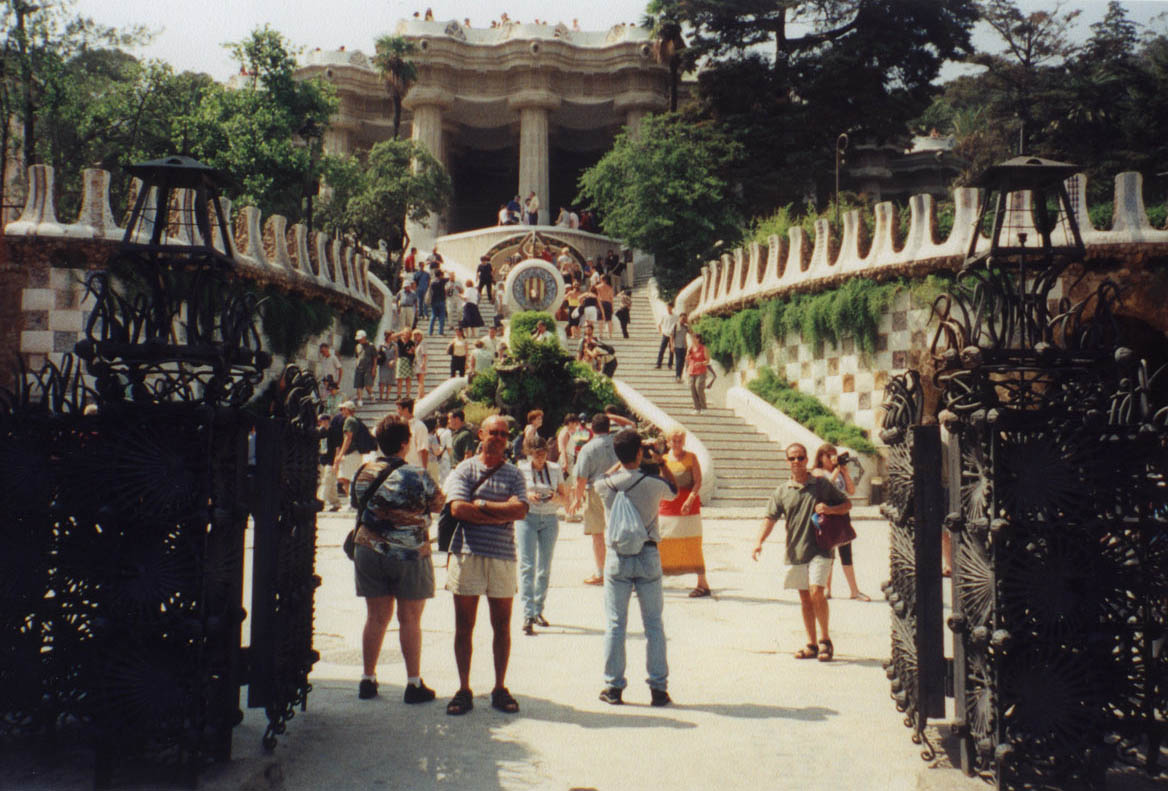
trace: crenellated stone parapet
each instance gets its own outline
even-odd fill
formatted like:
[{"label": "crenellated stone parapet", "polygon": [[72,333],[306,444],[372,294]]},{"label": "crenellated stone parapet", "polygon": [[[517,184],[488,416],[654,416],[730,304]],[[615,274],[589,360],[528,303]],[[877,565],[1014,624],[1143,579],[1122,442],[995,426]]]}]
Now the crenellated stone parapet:
[{"label": "crenellated stone parapet", "polygon": [[[232,237],[225,242],[239,266],[241,274],[257,282],[327,301],[345,309],[353,308],[370,315],[381,314],[385,287],[369,283],[368,262],[372,253],[317,232],[309,233],[302,223],[288,228],[287,218],[277,215],[264,219],[259,209],[248,205],[237,211],[231,223]],[[57,217],[53,167],[35,164],[29,168],[29,190],[21,217],[3,228],[8,256],[16,265],[33,260],[51,239],[52,261],[69,261],[71,266],[98,267],[125,237],[125,228],[118,225],[110,203],[108,171],[88,168],[84,173],[81,211],[74,223],[61,222]],[[195,221],[195,191],[178,190],[170,204],[164,237],[165,244],[191,245],[203,243]],[[135,240],[145,243],[158,219],[144,213]],[[142,186],[136,178],[130,188],[130,204],[122,215],[125,219]],[[223,252],[226,244],[217,227],[212,228],[212,245]],[[88,242],[82,256],[80,247],[70,252],[70,243]],[[231,201],[221,199],[229,217]]]},{"label": "crenellated stone parapet", "polygon": [[[702,275],[681,289],[674,303],[693,317],[734,311],[787,293],[814,292],[838,285],[841,280],[856,276],[879,278],[958,269],[964,260],[976,234],[978,251],[988,250],[989,239],[976,229],[981,197],[977,189],[960,188],[953,191],[955,207],[953,227],[945,239],[938,239],[935,204],[932,195],[915,195],[909,200],[910,222],[906,237],[899,239],[897,209],[890,201],[875,205],[873,238],[866,239],[866,225],[857,209],[843,216],[843,231],[837,239],[826,219],[817,220],[813,239],[809,239],[801,227],[791,227],[786,240],[772,235],[765,246],[754,244],[723,255],[702,268]],[[1112,260],[1122,263],[1168,256],[1168,229],[1154,229],[1144,208],[1141,173],[1125,172],[1115,178],[1113,221],[1110,229],[1093,228],[1084,199],[1087,178],[1080,173],[1067,181],[1073,210],[1087,253],[1087,260]],[[1023,231],[1033,240],[1039,237],[1030,220],[1029,193],[1012,194],[1005,226],[1014,228],[1014,241]],[[1054,233],[1056,241],[1068,234],[1068,219],[1062,215]]]}]

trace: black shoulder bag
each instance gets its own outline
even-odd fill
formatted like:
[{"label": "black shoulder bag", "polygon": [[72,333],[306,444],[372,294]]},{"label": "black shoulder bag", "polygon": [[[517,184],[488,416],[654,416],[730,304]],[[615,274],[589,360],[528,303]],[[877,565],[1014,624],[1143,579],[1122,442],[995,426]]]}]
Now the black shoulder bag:
[{"label": "black shoulder bag", "polygon": [[[452,515],[450,502],[446,501],[438,518],[438,527],[437,544],[439,551],[448,552],[456,529],[460,521]],[[471,493],[472,497],[478,490],[503,464],[502,463],[493,468],[489,469],[478,481],[472,489]]]},{"label": "black shoulder bag", "polygon": [[[380,487],[395,470],[405,464],[404,458],[392,457],[384,469],[378,473],[370,487],[355,502],[351,501],[356,509],[356,521],[354,527],[350,530],[345,539],[342,547],[345,554],[350,560],[354,560],[355,548],[355,535],[361,524],[360,520],[363,513],[372,497]],[[360,473],[360,468],[354,476],[354,486],[357,477]]]}]

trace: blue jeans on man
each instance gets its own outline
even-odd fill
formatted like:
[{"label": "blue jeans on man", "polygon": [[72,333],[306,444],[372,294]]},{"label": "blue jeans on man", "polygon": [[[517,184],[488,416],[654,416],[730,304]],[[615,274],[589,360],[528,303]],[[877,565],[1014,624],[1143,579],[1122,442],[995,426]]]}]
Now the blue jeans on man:
[{"label": "blue jeans on man", "polygon": [[625,645],[629,600],[635,589],[637,595],[647,646],[646,664],[649,688],[666,691],[668,672],[665,636],[663,622],[663,577],[659,551],[655,544],[647,543],[637,555],[621,556],[610,547],[605,560],[604,577],[604,603],[607,623],[604,643],[605,659],[605,683],[607,687],[623,690],[627,686]]},{"label": "blue jeans on man", "polygon": [[442,299],[431,304],[431,316],[429,328],[429,335],[434,335],[434,329],[435,321],[438,321],[439,335],[443,335],[447,318],[446,301]]},{"label": "blue jeans on man", "polygon": [[534,619],[542,616],[548,585],[554,546],[558,537],[559,527],[556,513],[542,514],[529,512],[525,518],[515,522],[515,538],[518,557],[519,589],[524,605],[524,619]]}]

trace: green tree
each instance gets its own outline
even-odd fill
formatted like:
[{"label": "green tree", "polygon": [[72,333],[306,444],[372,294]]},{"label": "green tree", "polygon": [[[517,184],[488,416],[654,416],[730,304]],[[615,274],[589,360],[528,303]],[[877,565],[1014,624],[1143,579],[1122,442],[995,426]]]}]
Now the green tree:
[{"label": "green tree", "polygon": [[394,107],[393,130],[394,139],[399,138],[403,99],[417,78],[418,74],[416,66],[409,58],[417,52],[417,46],[411,41],[401,36],[381,36],[375,43],[375,51],[373,62],[380,74]]},{"label": "green tree", "polygon": [[694,277],[719,240],[728,245],[739,240],[743,220],[726,174],[741,152],[741,147],[711,123],[695,124],[673,113],[646,118],[637,135],[619,134],[611,151],[581,176],[579,201],[597,208],[604,231],[656,256],[658,278],[666,292],[671,294]]},{"label": "green tree", "polygon": [[[971,58],[972,62],[986,67],[989,84],[997,91],[996,103],[1010,110],[1017,136],[1017,154],[1029,152],[1030,139],[1034,132],[1038,98],[1050,84],[1049,77],[1075,53],[1076,48],[1071,39],[1071,29],[1080,12],[1076,10],[1063,10],[1060,4],[1052,9],[1023,13],[1013,0],[981,0],[979,5],[982,18],[1002,41],[1004,49],[997,53],[980,53]],[[1004,121],[1007,113],[994,113]]]},{"label": "green tree", "polygon": [[192,115],[177,118],[174,127],[175,142],[182,152],[224,171],[237,181],[237,187],[226,191],[233,200],[259,207],[266,214],[282,214],[295,221],[301,217],[301,201],[308,185],[315,184],[323,167],[320,150],[321,136],[338,104],[333,88],[321,80],[300,81],[293,77],[296,62],[284,36],[266,26],[255,30],[246,40],[227,45],[250,78],[250,84],[237,87],[210,86]]},{"label": "green tree", "polygon": [[328,158],[325,163],[325,175],[332,194],[322,202],[321,217],[324,227],[332,232],[350,236],[370,246],[376,246],[379,239],[386,240],[391,250],[399,248],[403,237],[405,219],[423,223],[430,214],[443,211],[454,192],[451,181],[443,166],[423,147],[409,140],[387,140],[374,145],[366,155]]},{"label": "green tree", "polygon": [[[119,29],[101,25],[75,12],[75,0],[43,0],[34,4],[25,0],[0,0],[0,112],[5,120],[0,138],[0,173],[6,173],[10,157],[19,151],[23,165],[46,162],[60,166],[53,158],[53,153],[42,138],[40,127],[45,113],[61,115],[71,93],[70,74],[67,65],[78,56],[94,48],[128,46],[149,41],[150,35],[141,26]],[[20,139],[13,139],[9,121],[16,121]],[[0,204],[8,199],[0,192]]]},{"label": "green tree", "polygon": [[842,131],[884,139],[904,134],[904,119],[915,117],[928,106],[935,90],[932,84],[945,60],[968,55],[976,10],[973,0],[939,0],[925,3],[889,0],[651,0],[649,15],[679,20],[686,37],[685,64],[691,68],[700,63],[697,117],[716,120],[744,147],[743,168],[732,175],[742,188],[745,203],[765,215],[778,206],[830,192],[835,140]]}]

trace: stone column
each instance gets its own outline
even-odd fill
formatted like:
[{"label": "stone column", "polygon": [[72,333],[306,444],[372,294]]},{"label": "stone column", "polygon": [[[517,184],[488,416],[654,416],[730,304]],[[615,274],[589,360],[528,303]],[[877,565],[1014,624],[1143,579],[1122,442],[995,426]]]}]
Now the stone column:
[{"label": "stone column", "polygon": [[[452,97],[442,89],[417,86],[406,96],[404,105],[412,111],[411,130],[412,139],[426,149],[440,162],[444,163],[443,128],[443,113],[453,105]],[[407,220],[406,231],[410,237],[410,245],[418,248],[419,252],[427,252],[433,248],[436,238],[443,233],[444,220],[440,215],[431,214],[423,224]]]},{"label": "stone column", "polygon": [[542,89],[522,92],[509,97],[509,106],[520,113],[520,145],[518,193],[524,201],[533,190],[538,197],[541,205],[538,215],[538,223],[543,226],[550,223],[549,150],[548,136],[550,111],[560,106],[560,97]]},{"label": "stone column", "polygon": [[614,110],[618,112],[624,112],[626,119],[626,129],[633,138],[639,134],[641,124],[645,117],[651,113],[665,110],[667,106],[666,98],[656,93],[645,91],[630,91],[619,95],[614,98]]}]

